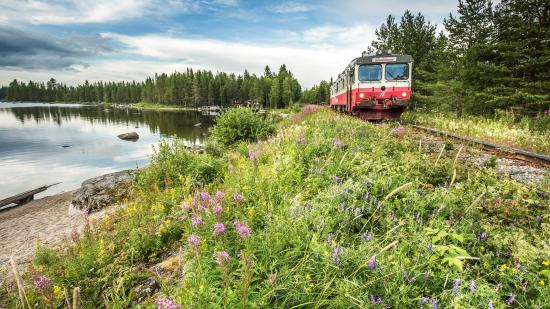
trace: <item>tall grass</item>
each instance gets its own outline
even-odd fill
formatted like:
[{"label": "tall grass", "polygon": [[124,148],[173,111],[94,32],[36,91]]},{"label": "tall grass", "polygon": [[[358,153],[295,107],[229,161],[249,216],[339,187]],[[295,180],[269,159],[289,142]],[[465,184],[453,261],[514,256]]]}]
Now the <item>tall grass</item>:
[{"label": "tall grass", "polygon": [[541,115],[532,118],[528,117],[518,117],[510,113],[502,112],[496,113],[494,117],[474,116],[470,115],[459,117],[450,113],[441,113],[416,111],[403,114],[403,118],[405,121],[433,127],[442,130],[460,135],[520,148],[527,150],[545,154],[550,154],[550,116],[546,115]]}]

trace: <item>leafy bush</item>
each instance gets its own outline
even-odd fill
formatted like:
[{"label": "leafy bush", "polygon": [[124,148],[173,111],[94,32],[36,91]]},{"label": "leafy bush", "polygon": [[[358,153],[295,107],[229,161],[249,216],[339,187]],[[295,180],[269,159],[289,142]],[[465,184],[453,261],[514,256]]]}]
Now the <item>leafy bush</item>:
[{"label": "leafy bush", "polygon": [[208,154],[202,155],[196,153],[192,151],[178,139],[170,141],[165,140],[160,143],[151,158],[150,165],[140,172],[136,178],[136,182],[140,188],[147,190],[154,188],[162,189],[179,184],[186,178],[192,178],[195,185],[203,185],[211,182],[221,177],[222,173],[222,161]]},{"label": "leafy bush", "polygon": [[240,141],[253,142],[267,137],[267,136],[275,132],[275,127],[272,122],[261,117],[248,108],[232,108],[218,117],[215,125],[212,131],[212,137],[219,143],[224,146],[231,146]]}]

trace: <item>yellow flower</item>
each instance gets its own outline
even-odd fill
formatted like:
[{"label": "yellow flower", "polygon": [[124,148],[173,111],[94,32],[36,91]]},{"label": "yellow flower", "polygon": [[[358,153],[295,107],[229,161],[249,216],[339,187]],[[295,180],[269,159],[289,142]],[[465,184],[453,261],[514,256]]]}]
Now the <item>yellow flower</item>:
[{"label": "yellow flower", "polygon": [[324,251],[323,255],[324,253],[324,256],[329,256],[329,252],[328,251]]},{"label": "yellow flower", "polygon": [[540,286],[544,286],[545,285],[545,281],[541,279],[538,283],[539,283]]},{"label": "yellow flower", "polygon": [[508,268],[509,267],[505,264],[502,264],[500,267],[500,271],[503,272],[507,270]]},{"label": "yellow flower", "polygon": [[545,266],[550,266],[550,261],[549,260],[545,260],[545,262],[544,260],[542,264]]},{"label": "yellow flower", "polygon": [[56,298],[59,299],[63,298],[64,294],[64,292],[62,288],[60,286],[54,285],[53,288],[53,292]]}]

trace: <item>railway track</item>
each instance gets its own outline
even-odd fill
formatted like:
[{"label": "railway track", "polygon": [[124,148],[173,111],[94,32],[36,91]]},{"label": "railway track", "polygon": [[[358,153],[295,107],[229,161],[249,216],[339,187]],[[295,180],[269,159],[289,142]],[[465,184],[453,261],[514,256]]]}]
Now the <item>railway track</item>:
[{"label": "railway track", "polygon": [[531,152],[516,148],[500,145],[476,139],[460,136],[450,133],[427,127],[411,124],[409,124],[410,127],[434,135],[442,136],[466,143],[467,144],[480,146],[486,151],[497,153],[501,154],[509,158],[511,158],[537,164],[546,167],[550,167],[550,156]]}]

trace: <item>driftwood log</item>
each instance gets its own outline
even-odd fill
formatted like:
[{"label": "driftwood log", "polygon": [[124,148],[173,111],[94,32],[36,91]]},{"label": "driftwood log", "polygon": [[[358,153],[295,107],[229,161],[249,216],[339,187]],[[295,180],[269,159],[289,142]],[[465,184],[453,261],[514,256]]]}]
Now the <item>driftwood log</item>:
[{"label": "driftwood log", "polygon": [[60,184],[58,183],[55,184],[42,186],[38,188],[31,190],[0,200],[0,207],[6,206],[12,204],[21,205],[29,202],[33,200],[34,200],[34,195],[38,193],[42,192],[55,185]]}]

